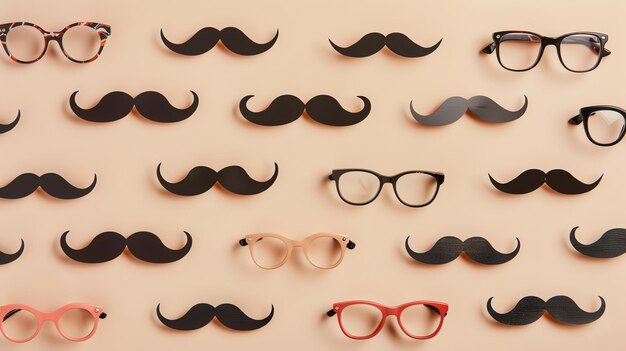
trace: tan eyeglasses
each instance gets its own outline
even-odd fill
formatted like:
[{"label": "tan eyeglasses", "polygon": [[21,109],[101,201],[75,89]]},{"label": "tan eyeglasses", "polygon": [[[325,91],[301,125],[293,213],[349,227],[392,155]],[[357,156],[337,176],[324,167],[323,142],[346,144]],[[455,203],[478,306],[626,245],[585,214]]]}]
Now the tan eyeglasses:
[{"label": "tan eyeglasses", "polygon": [[328,233],[319,233],[311,235],[300,241],[292,240],[278,234],[264,233],[258,234],[249,234],[239,241],[240,246],[248,246],[253,260],[256,265],[264,269],[274,269],[283,265],[290,256],[294,247],[301,247],[308,261],[317,268],[326,269],[330,269],[339,265],[343,259],[346,249],[354,249],[356,245],[344,235],[339,235]]}]

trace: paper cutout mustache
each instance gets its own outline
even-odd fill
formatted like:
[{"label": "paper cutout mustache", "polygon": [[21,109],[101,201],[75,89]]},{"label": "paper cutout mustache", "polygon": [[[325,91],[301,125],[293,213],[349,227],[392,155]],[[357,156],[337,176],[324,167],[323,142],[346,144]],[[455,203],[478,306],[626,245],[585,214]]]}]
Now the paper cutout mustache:
[{"label": "paper cutout mustache", "polygon": [[602,176],[592,183],[588,184],[581,182],[568,172],[561,169],[552,170],[546,173],[538,169],[530,169],[523,172],[515,178],[507,183],[499,183],[489,175],[491,182],[495,188],[503,192],[511,194],[525,194],[533,191],[546,184],[555,191],[563,194],[572,195],[585,193],[592,190],[601,182]]},{"label": "paper cutout mustache", "polygon": [[130,113],[134,107],[145,118],[155,122],[166,123],[178,122],[186,119],[192,115],[197,109],[199,102],[199,97],[195,92],[191,91],[193,95],[193,103],[188,107],[183,109],[179,109],[171,105],[165,96],[155,91],[148,91],[141,93],[134,98],[126,93],[119,91],[115,91],[107,94],[93,107],[89,109],[84,109],[78,106],[75,100],[76,95],[79,91],[75,91],[71,96],[69,101],[72,111],[81,119],[92,122],[111,122],[116,121],[124,117]]},{"label": "paper cutout mustache", "polygon": [[228,303],[219,305],[216,308],[209,304],[203,303],[195,305],[185,313],[182,317],[172,320],[165,318],[160,311],[160,303],[157,307],[157,315],[160,321],[167,327],[178,330],[195,330],[204,327],[216,317],[223,325],[231,329],[242,331],[248,331],[258,329],[264,326],[270,322],[274,314],[274,307],[272,304],[270,314],[265,318],[258,320],[253,319],[247,316],[243,311],[233,304]]},{"label": "paper cutout mustache", "polygon": [[618,228],[611,229],[605,232],[598,240],[591,244],[585,245],[579,242],[574,234],[578,228],[578,226],[571,230],[569,238],[572,245],[577,251],[584,255],[597,258],[612,258],[620,256],[626,253],[626,229]]},{"label": "paper cutout mustache", "polygon": [[16,126],[20,119],[21,113],[20,109],[19,111],[18,109],[18,113],[15,119],[11,123],[7,124],[0,124],[0,134],[6,133],[7,132],[11,130]]},{"label": "paper cutout mustache", "polygon": [[77,188],[71,184],[58,174],[52,173],[48,173],[38,176],[32,173],[25,173],[20,175],[8,184],[0,188],[0,198],[9,199],[16,199],[25,197],[36,191],[39,187],[48,194],[53,197],[60,199],[74,199],[82,197],[90,193],[95,187],[97,181],[97,177],[94,173],[94,178],[91,184],[85,188]]},{"label": "paper cutout mustache", "polygon": [[239,166],[229,166],[222,169],[218,172],[208,167],[202,166],[197,166],[190,170],[185,178],[176,183],[170,183],[162,177],[160,169],[161,165],[160,163],[157,168],[157,176],[160,183],[166,190],[177,195],[186,196],[193,196],[201,194],[209,190],[215,183],[219,182],[221,186],[233,193],[241,195],[252,195],[261,193],[270,188],[277,178],[278,174],[278,165],[274,163],[275,168],[273,176],[269,179],[265,181],[257,181],[251,178],[245,170]]},{"label": "paper cutout mustache", "polygon": [[485,122],[494,123],[502,123],[514,121],[522,116],[526,111],[528,103],[528,98],[524,96],[525,101],[522,107],[516,111],[510,111],[504,108],[488,97],[484,96],[474,96],[468,100],[459,96],[454,96],[445,100],[438,109],[429,115],[422,115],[416,112],[412,106],[413,101],[410,102],[410,111],[415,120],[423,124],[430,126],[441,126],[453,123],[460,119],[468,109],[477,117]]},{"label": "paper cutout mustache", "polygon": [[246,56],[257,55],[270,49],[276,43],[279,33],[278,29],[273,39],[266,43],[257,43],[253,41],[240,30],[233,27],[227,27],[221,30],[211,27],[206,27],[201,29],[185,42],[178,44],[170,42],[164,35],[162,28],[161,31],[161,38],[164,44],[173,52],[184,55],[192,56],[204,54],[210,50],[221,40],[222,44],[233,53]]},{"label": "paper cutout mustache", "polygon": [[25,247],[23,239],[21,239],[21,246],[18,250],[18,251],[12,254],[8,254],[3,252],[0,252],[0,265],[2,265],[10,263],[16,260],[21,256],[23,252]]},{"label": "paper cutout mustache", "polygon": [[98,234],[87,246],[81,249],[73,249],[67,243],[66,238],[69,231],[65,231],[60,238],[60,244],[63,251],[68,257],[76,261],[87,263],[103,263],[114,259],[122,254],[126,248],[137,258],[143,261],[154,263],[170,263],[181,259],[190,251],[192,244],[192,238],[189,233],[184,232],[187,238],[186,243],[182,248],[176,250],[166,247],[156,235],[150,232],[142,231],[134,233],[127,238],[116,232],[109,231]]},{"label": "paper cutout mustache", "polygon": [[348,126],[356,124],[362,121],[369,115],[371,108],[371,104],[368,98],[361,96],[357,96],[364,102],[364,106],[359,112],[350,112],[343,109],[339,103],[334,97],[327,95],[318,95],[309,100],[306,104],[296,97],[292,95],[282,95],[274,99],[265,110],[258,112],[253,112],[247,108],[247,102],[255,95],[248,95],[241,100],[239,106],[240,111],[243,117],[249,121],[256,124],[266,126],[277,126],[287,124],[296,120],[303,114],[305,109],[310,117],[314,120],[320,123],[333,126]]},{"label": "paper cutout mustache", "polygon": [[487,305],[487,310],[494,320],[504,324],[513,325],[526,325],[534,322],[540,318],[546,311],[557,321],[564,324],[577,325],[585,324],[593,322],[602,316],[606,306],[605,301],[600,295],[601,304],[600,308],[594,312],[587,312],[580,309],[574,301],[569,297],[560,295],[551,298],[545,303],[541,298],[534,296],[527,296],[521,299],[511,311],[501,314],[495,311],[491,304],[493,297],[489,298]]},{"label": "paper cutout mustache", "polygon": [[493,246],[485,239],[481,237],[472,237],[463,241],[453,236],[446,236],[439,239],[428,251],[421,253],[416,252],[411,249],[409,245],[409,237],[406,238],[405,245],[406,252],[415,260],[427,264],[445,264],[450,262],[457,258],[463,252],[474,261],[482,264],[491,265],[495,265],[505,263],[511,260],[518,254],[521,245],[519,239],[516,238],[517,242],[517,247],[510,253],[501,253],[493,248]]},{"label": "paper cutout mustache", "polygon": [[415,43],[405,35],[397,32],[391,33],[386,36],[380,33],[372,32],[364,36],[355,43],[346,47],[340,47],[334,43],[329,38],[329,42],[336,51],[345,56],[361,58],[373,55],[382,49],[386,46],[391,51],[400,56],[412,58],[421,57],[428,55],[436,50],[442,42],[442,38],[434,45],[430,47],[423,47]]}]

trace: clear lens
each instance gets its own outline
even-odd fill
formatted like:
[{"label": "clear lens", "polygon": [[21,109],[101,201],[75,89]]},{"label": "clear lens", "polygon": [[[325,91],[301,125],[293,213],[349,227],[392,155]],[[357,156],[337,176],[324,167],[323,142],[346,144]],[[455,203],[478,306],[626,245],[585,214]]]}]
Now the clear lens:
[{"label": "clear lens", "polygon": [[5,320],[2,323],[2,327],[6,335],[10,338],[16,341],[23,341],[29,339],[36,333],[38,326],[38,321],[36,316],[32,312],[25,310],[20,310],[11,315]]},{"label": "clear lens", "polygon": [[273,268],[280,264],[286,258],[288,250],[287,244],[282,240],[272,237],[263,237],[256,241],[254,244],[252,253],[254,257],[255,262],[262,267],[267,268]]},{"label": "clear lens", "polygon": [[441,317],[437,312],[437,311],[433,306],[432,308],[426,305],[419,304],[407,307],[402,312],[400,316],[400,322],[405,330],[410,334],[414,336],[428,336],[435,332],[441,321]]},{"label": "clear lens", "polygon": [[600,39],[596,35],[582,34],[576,34],[565,37],[561,42],[560,49],[561,56],[563,63],[568,69],[581,72],[590,70],[595,67],[600,59],[601,49]]},{"label": "clear lens", "polygon": [[538,58],[541,50],[541,39],[535,35],[527,33],[508,33],[501,37],[498,51],[501,64],[508,69],[517,70],[523,70],[531,68],[534,65]]},{"label": "clear lens", "polygon": [[368,172],[358,171],[351,171],[341,175],[338,182],[338,186],[340,194],[347,201],[358,204],[363,204],[372,200],[378,193],[380,186],[380,181],[375,175]]},{"label": "clear lens", "polygon": [[10,29],[6,37],[6,44],[9,51],[17,60],[29,62],[38,59],[44,51],[45,45],[44,35],[37,29],[31,26],[21,25]]},{"label": "clear lens", "polygon": [[84,309],[80,308],[68,309],[63,313],[59,321],[59,327],[67,337],[75,339],[81,339],[86,337],[93,331],[95,322],[91,313]]},{"label": "clear lens", "polygon": [[395,185],[398,197],[404,202],[411,205],[417,206],[425,204],[432,200],[435,195],[437,188],[437,179],[430,175],[423,173],[409,173],[399,177]]},{"label": "clear lens", "polygon": [[63,36],[62,43],[63,41],[63,47],[67,55],[73,59],[79,61],[86,61],[95,57],[99,50],[101,42],[98,31],[88,26],[76,26],[67,30]]},{"label": "clear lens", "polygon": [[376,329],[381,322],[383,315],[381,311],[376,307],[366,304],[354,304],[346,307],[342,310],[341,317],[341,322],[346,332],[352,336],[363,337],[371,335]]},{"label": "clear lens", "polygon": [[322,268],[329,268],[335,266],[341,258],[342,253],[341,244],[333,237],[322,236],[315,239],[310,242],[307,248],[306,254],[309,259],[315,265]]},{"label": "clear lens", "polygon": [[598,110],[600,111],[595,111],[590,114],[587,122],[587,126],[591,139],[597,143],[602,144],[610,144],[618,140],[624,131],[625,127],[625,118],[621,113],[611,110]]}]

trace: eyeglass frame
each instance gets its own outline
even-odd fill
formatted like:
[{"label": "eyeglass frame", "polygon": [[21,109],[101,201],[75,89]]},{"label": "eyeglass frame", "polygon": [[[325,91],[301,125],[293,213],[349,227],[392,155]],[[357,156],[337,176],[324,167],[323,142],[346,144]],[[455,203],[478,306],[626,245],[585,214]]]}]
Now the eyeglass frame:
[{"label": "eyeglass frame", "polygon": [[[97,59],[102,52],[107,39],[111,34],[111,27],[110,25],[93,22],[79,22],[73,23],[65,27],[61,31],[55,32],[50,32],[33,23],[27,22],[12,22],[8,23],[0,24],[0,42],[7,54],[13,61],[24,64],[29,64],[37,62],[44,56],[47,51],[50,41],[56,41],[59,45],[63,54],[71,61],[77,63],[88,63]],[[32,60],[20,60],[11,53],[6,42],[7,37],[11,29],[21,26],[29,26],[38,30],[44,36],[44,46],[40,56]],[[73,58],[68,54],[63,46],[62,40],[64,35],[69,29],[78,26],[87,26],[97,31],[100,41],[98,52],[91,58],[87,60],[78,60]]]},{"label": "eyeglass frame", "polygon": [[[543,36],[533,32],[520,30],[510,30],[508,31],[504,31],[494,32],[492,35],[493,42],[482,49],[481,52],[487,54],[492,54],[495,50],[498,63],[504,68],[510,71],[519,72],[529,71],[539,63],[543,55],[545,48],[550,45],[554,45],[557,50],[557,55],[563,67],[565,67],[568,71],[576,73],[584,73],[589,72],[598,67],[603,57],[611,55],[611,51],[605,48],[605,45],[608,40],[608,35],[597,32],[574,32],[565,34],[556,38]],[[509,34],[526,34],[535,36],[539,38],[541,46],[535,62],[529,67],[525,69],[515,69],[507,67],[503,64],[500,55],[500,43],[504,35]],[[562,42],[566,37],[574,35],[589,35],[597,37],[600,47],[598,51],[598,59],[594,66],[587,70],[574,70],[567,67],[562,58],[560,46]]]},{"label": "eyeglass frame", "polygon": [[[568,123],[572,125],[578,125],[582,123],[584,127],[585,133],[588,139],[594,144],[600,146],[606,147],[615,145],[621,141],[624,136],[626,132],[626,110],[616,106],[608,105],[594,105],[584,107],[579,110],[579,114],[569,119]],[[624,124],[621,131],[619,136],[614,142],[608,143],[600,143],[593,139],[589,130],[588,123],[589,118],[593,112],[601,111],[603,110],[608,110],[612,111],[617,112],[622,116],[624,120]]]},{"label": "eyeglass frame", "polygon": [[[331,269],[337,267],[343,260],[346,249],[353,249],[357,246],[353,241],[349,240],[348,236],[329,233],[318,233],[307,236],[304,240],[293,240],[278,234],[268,233],[259,233],[257,234],[249,234],[239,241],[240,246],[248,246],[250,254],[254,262],[258,267],[269,270],[278,268],[285,264],[291,255],[293,248],[297,247],[301,247],[307,260],[314,266],[321,269]],[[312,241],[313,241],[321,237],[328,237],[332,238],[340,244],[341,254],[337,262],[328,267],[320,266],[313,261],[309,256],[307,250]],[[282,261],[273,266],[268,267],[260,264],[256,259],[254,253],[254,245],[264,238],[274,238],[282,241],[286,246],[286,253]]]},{"label": "eyeglass frame", "polygon": [[[43,324],[47,321],[53,322],[59,334],[68,340],[78,342],[86,340],[92,337],[95,333],[100,319],[105,319],[107,316],[102,307],[89,304],[73,303],[61,307],[52,312],[48,313],[42,312],[30,306],[22,304],[13,304],[0,306],[0,331],[7,340],[16,343],[24,343],[30,341],[36,337],[41,330]],[[71,337],[64,332],[60,325],[60,319],[65,312],[73,309],[79,309],[84,310],[91,314],[93,321],[93,327],[89,334],[81,338],[75,338]],[[7,334],[4,329],[4,322],[18,312],[23,310],[32,313],[37,319],[37,328],[32,336],[23,340],[14,339]]]},{"label": "eyeglass frame", "polygon": [[[387,183],[391,183],[395,194],[397,198],[403,205],[414,208],[425,207],[434,201],[439,191],[441,185],[445,179],[445,175],[440,172],[435,172],[419,170],[413,170],[402,172],[392,176],[385,176],[370,170],[352,168],[354,169],[334,169],[328,177],[328,179],[335,182],[338,195],[343,201],[351,205],[360,206],[366,205],[374,201],[379,195],[383,187]],[[362,203],[357,203],[347,200],[342,194],[339,188],[339,179],[343,174],[356,171],[369,173],[377,177],[379,181],[379,187],[375,195],[369,201]],[[436,181],[437,185],[432,197],[429,201],[423,204],[416,205],[407,203],[399,196],[396,185],[399,178],[408,174],[414,174],[416,173],[425,174],[433,177]]]},{"label": "eyeglass frame", "polygon": [[[328,317],[337,315],[340,328],[345,335],[351,339],[360,340],[370,339],[378,334],[383,328],[387,318],[390,316],[395,316],[399,326],[404,333],[411,338],[420,340],[429,339],[437,335],[441,329],[449,308],[447,303],[432,301],[414,301],[391,307],[374,302],[365,300],[354,300],[352,301],[346,301],[333,304],[333,308],[326,313]],[[381,312],[381,319],[378,325],[371,334],[364,336],[358,336],[350,334],[343,325],[341,316],[344,309],[353,305],[367,305],[375,307]],[[435,331],[428,335],[422,336],[412,334],[403,326],[401,319],[401,314],[405,309],[417,305],[424,305],[432,310],[440,316],[440,321]]]}]

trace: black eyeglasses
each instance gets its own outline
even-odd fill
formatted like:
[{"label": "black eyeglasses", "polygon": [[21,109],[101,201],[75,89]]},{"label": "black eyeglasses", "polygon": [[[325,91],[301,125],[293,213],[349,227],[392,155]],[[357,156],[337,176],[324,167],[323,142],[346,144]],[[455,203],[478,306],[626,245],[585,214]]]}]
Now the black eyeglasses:
[{"label": "black eyeglasses", "polygon": [[507,70],[519,72],[529,70],[535,67],[541,58],[547,45],[555,45],[561,63],[568,71],[579,73],[588,72],[596,68],[604,56],[608,56],[611,52],[604,47],[609,38],[606,34],[593,32],[577,32],[566,34],[556,38],[545,37],[532,32],[522,31],[502,31],[493,33],[493,42],[484,48],[482,52],[488,54],[495,52],[500,65]]},{"label": "black eyeglasses", "polygon": [[369,170],[361,169],[340,169],[332,171],[329,179],[335,181],[338,194],[343,201],[349,204],[358,206],[368,204],[376,199],[385,183],[392,183],[394,192],[399,201],[403,204],[410,207],[422,207],[431,203],[435,198],[439,190],[440,185],[444,182],[444,174],[436,172],[423,171],[417,170],[403,172],[393,176],[385,176]]},{"label": "black eyeglasses", "polygon": [[617,144],[624,137],[626,126],[626,110],[615,106],[601,105],[584,107],[580,109],[579,114],[569,119],[568,123],[574,125],[583,124],[585,132],[589,140],[593,143],[600,146],[611,146]]}]

